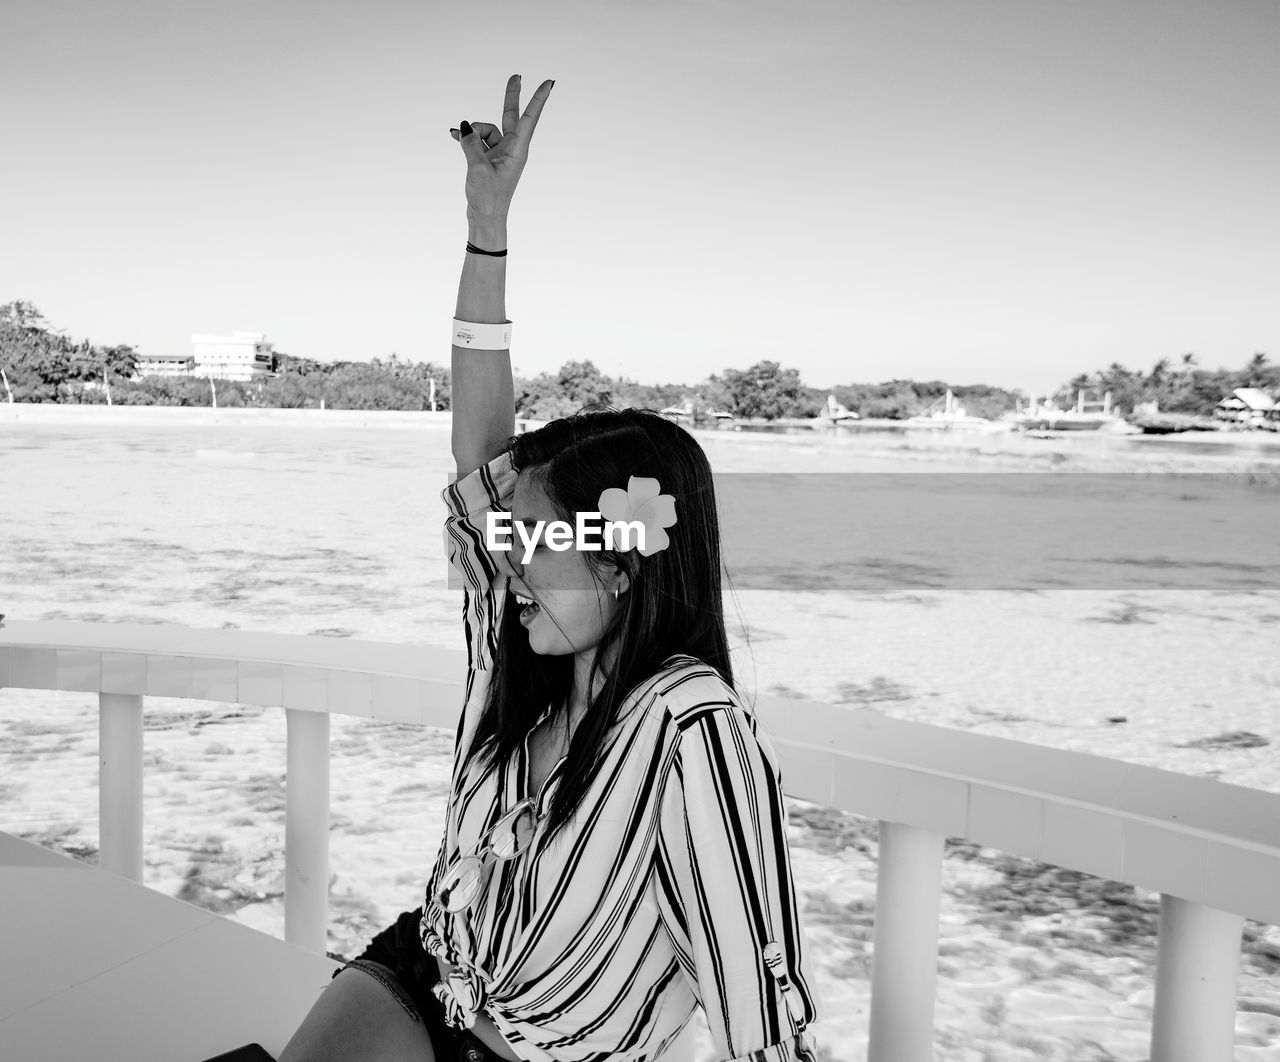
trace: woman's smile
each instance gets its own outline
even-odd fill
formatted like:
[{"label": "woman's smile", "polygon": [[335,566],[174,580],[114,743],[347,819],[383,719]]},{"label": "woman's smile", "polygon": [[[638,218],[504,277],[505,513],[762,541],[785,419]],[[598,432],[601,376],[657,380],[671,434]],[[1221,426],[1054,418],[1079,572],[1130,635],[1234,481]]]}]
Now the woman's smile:
[{"label": "woman's smile", "polygon": [[540,607],[533,599],[520,594],[513,592],[513,596],[521,607],[520,617],[520,622],[527,627],[540,611]]}]

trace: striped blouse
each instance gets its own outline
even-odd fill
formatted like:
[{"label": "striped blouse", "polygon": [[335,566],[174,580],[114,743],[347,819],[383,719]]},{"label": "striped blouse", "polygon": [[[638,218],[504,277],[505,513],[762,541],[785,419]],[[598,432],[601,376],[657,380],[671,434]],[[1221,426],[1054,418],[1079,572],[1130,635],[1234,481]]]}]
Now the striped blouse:
[{"label": "striped blouse", "polygon": [[[630,694],[606,740],[602,768],[569,827],[549,840],[541,822],[528,849],[515,859],[491,863],[485,891],[469,909],[451,915],[434,903],[436,884],[454,861],[474,851],[487,826],[530,793],[528,741],[500,776],[463,763],[484,700],[508,581],[482,543],[486,511],[508,509],[516,475],[505,453],[445,488],[449,561],[462,573],[469,668],[444,836],[426,890],[421,930],[424,948],[458,968],[437,992],[453,1025],[468,1028],[481,1008],[519,1057],[530,1062],[645,1062],[664,1052],[701,1005],[719,1058],[760,1062],[815,1062],[813,1035],[804,1028],[817,1017],[814,981],[792,878],[780,774],[774,752],[749,711],[715,670],[686,655],[669,658],[662,670]],[[562,757],[549,774],[537,811],[544,813],[564,762]]]}]

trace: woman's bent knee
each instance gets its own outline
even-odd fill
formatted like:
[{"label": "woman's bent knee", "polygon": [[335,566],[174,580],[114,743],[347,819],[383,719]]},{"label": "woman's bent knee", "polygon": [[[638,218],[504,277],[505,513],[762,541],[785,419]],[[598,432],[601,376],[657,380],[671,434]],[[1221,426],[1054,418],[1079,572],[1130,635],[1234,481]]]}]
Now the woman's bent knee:
[{"label": "woman's bent knee", "polygon": [[397,996],[370,971],[357,967],[346,967],[330,981],[281,1054],[280,1062],[435,1062],[435,1055],[429,1034],[419,1018],[410,1015]]}]

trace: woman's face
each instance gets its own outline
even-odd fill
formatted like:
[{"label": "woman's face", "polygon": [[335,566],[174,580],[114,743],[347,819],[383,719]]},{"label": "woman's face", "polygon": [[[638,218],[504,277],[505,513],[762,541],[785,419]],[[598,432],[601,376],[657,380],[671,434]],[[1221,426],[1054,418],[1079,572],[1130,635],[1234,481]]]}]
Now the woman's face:
[{"label": "woman's face", "polygon": [[[584,553],[573,547],[557,551],[546,544],[546,527],[561,518],[539,485],[524,471],[517,476],[511,507],[513,532],[511,552],[505,554],[512,572],[508,592],[536,600],[536,605],[524,606],[511,599],[506,606],[520,611],[520,621],[528,633],[530,648],[539,655],[565,655],[595,648],[620,605],[614,601],[612,590],[617,581],[616,574],[600,584]],[[522,524],[531,537],[538,521],[543,521],[542,532],[527,562],[523,561],[527,547],[516,526]]]}]

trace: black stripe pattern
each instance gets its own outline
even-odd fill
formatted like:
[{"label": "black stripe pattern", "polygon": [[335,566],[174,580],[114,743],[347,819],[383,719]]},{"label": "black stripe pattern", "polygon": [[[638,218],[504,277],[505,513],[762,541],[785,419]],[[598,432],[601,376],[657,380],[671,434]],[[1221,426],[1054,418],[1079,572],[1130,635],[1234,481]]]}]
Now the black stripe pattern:
[{"label": "black stripe pattern", "polygon": [[[436,884],[454,861],[474,851],[488,825],[527,794],[528,754],[516,757],[501,778],[462,765],[485,694],[507,591],[505,573],[483,547],[485,513],[508,509],[515,479],[508,454],[446,487],[446,538],[451,562],[462,575],[469,669],[445,832],[426,891],[422,929],[423,946],[460,969],[455,983],[438,991],[453,1024],[466,1027],[483,1010],[520,1057],[533,1062],[645,1062],[659,1057],[701,1005],[720,1059],[756,1062],[817,1062],[810,1025],[818,1016],[813,973],[796,907],[780,773],[774,751],[753,716],[715,670],[688,656],[671,657],[660,672],[632,692],[608,741],[601,770],[570,828],[551,840],[540,827],[529,848],[513,861],[492,865],[483,893],[470,909],[450,915],[432,902]],[[544,805],[557,782],[562,760],[551,773]]]}]

